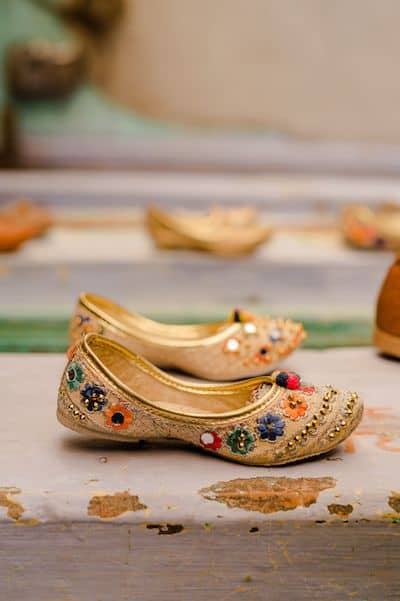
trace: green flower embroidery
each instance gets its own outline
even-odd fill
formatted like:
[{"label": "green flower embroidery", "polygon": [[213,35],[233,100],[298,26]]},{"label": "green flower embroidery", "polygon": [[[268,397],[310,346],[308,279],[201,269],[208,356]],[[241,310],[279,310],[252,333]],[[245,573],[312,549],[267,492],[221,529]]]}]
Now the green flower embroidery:
[{"label": "green flower embroidery", "polygon": [[233,453],[238,453],[244,455],[250,451],[254,449],[255,443],[255,438],[253,434],[245,427],[236,426],[228,435],[227,439],[227,443]]},{"label": "green flower embroidery", "polygon": [[84,381],[84,371],[81,365],[77,362],[71,362],[67,369],[66,374],[67,383],[70,390],[77,390],[82,382]]}]

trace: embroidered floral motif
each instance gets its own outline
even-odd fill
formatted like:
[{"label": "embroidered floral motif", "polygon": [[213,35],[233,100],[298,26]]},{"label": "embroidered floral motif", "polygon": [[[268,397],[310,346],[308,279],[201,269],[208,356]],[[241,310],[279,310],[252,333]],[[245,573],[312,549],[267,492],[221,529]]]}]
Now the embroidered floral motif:
[{"label": "embroidered floral motif", "polygon": [[217,449],[221,448],[222,444],[222,439],[216,432],[212,431],[205,431],[200,436],[200,442],[203,447],[207,449],[217,450]]},{"label": "embroidered floral motif", "polygon": [[84,382],[84,371],[81,365],[77,362],[73,361],[69,365],[66,371],[66,376],[68,388],[71,390],[77,390],[82,382]]},{"label": "embroidered floral motif", "polygon": [[282,338],[282,330],[276,326],[269,331],[269,336],[270,340],[272,343],[276,343],[280,341]]},{"label": "embroidered floral motif", "polygon": [[90,333],[103,333],[103,327],[98,323],[93,320],[90,316],[79,314],[77,314],[74,319],[73,323],[72,330],[74,337],[78,337]]},{"label": "embroidered floral motif", "polygon": [[302,395],[294,393],[289,393],[287,397],[284,399],[282,404],[285,416],[295,421],[306,414],[308,408],[308,404]]},{"label": "embroidered floral motif", "polygon": [[257,428],[260,434],[260,439],[267,440],[273,442],[279,437],[284,434],[285,424],[281,417],[277,415],[271,413],[267,413],[266,415],[258,419],[258,423]]},{"label": "embroidered floral motif", "polygon": [[133,415],[131,411],[121,403],[119,403],[111,406],[105,413],[106,421],[106,425],[116,430],[123,430],[127,429],[133,420]]},{"label": "embroidered floral motif", "polygon": [[75,342],[67,349],[66,354],[68,360],[72,360],[73,357],[77,348],[79,345],[79,341]]},{"label": "embroidered floral motif", "polygon": [[244,455],[254,449],[255,443],[255,437],[246,427],[236,426],[228,435],[227,439],[227,443],[233,453],[238,453]]},{"label": "embroidered floral motif", "polygon": [[81,390],[81,400],[86,407],[89,412],[101,410],[104,406],[106,402],[106,390],[102,387],[100,385],[87,383],[84,389]]},{"label": "embroidered floral motif", "polygon": [[300,387],[299,390],[300,391],[308,395],[310,395],[314,393],[315,392],[315,388],[314,386],[306,385],[304,387],[304,385]]},{"label": "embroidered floral motif", "polygon": [[256,354],[255,357],[256,362],[269,363],[271,360],[270,350],[271,350],[269,345],[262,345]]}]

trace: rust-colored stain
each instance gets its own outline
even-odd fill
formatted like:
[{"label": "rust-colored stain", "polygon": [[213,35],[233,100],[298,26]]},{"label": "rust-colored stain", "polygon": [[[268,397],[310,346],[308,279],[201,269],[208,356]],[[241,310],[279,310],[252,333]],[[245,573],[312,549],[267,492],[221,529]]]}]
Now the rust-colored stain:
[{"label": "rust-colored stain", "polygon": [[392,491],[391,494],[388,499],[388,503],[389,505],[395,512],[400,514],[400,492],[394,491]]},{"label": "rust-colored stain", "polygon": [[103,518],[114,518],[126,512],[133,511],[137,511],[148,508],[147,506],[141,503],[137,495],[132,495],[127,491],[123,492],[119,492],[109,495],[96,495],[91,498],[88,507],[88,515]]},{"label": "rust-colored stain", "polygon": [[148,524],[147,523],[146,528],[150,530],[154,529],[158,530],[158,535],[168,535],[177,534],[183,531],[184,527],[180,524]]},{"label": "rust-colored stain", "polygon": [[354,453],[356,450],[356,437],[361,436],[371,436],[375,437],[375,446],[384,451],[400,453],[400,446],[394,442],[400,437],[400,414],[394,413],[392,409],[388,408],[370,408],[365,409],[363,418],[361,423],[353,434],[344,450],[349,453]]},{"label": "rust-colored stain", "polygon": [[282,511],[289,511],[301,507],[308,507],[317,501],[319,494],[326,489],[335,487],[337,481],[332,477],[309,478],[265,477],[256,477],[245,479],[237,479],[225,482],[219,482],[207,488],[202,489],[198,492],[206,499],[223,503],[230,508],[239,508],[251,511],[255,511],[267,514]]},{"label": "rust-colored stain", "polygon": [[332,503],[327,506],[327,508],[330,514],[335,515],[338,517],[342,518],[346,518],[352,513],[354,508],[351,504],[342,504]]},{"label": "rust-colored stain", "polygon": [[0,487],[0,507],[7,507],[7,516],[13,520],[16,521],[20,520],[25,510],[23,506],[13,498],[13,495],[19,494],[21,493],[21,489],[13,487]]}]

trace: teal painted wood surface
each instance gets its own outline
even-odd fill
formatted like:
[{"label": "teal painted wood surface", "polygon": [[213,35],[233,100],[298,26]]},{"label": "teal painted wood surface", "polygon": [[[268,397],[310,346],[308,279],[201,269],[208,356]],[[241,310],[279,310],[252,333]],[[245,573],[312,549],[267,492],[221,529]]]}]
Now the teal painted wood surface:
[{"label": "teal painted wood surface", "polygon": [[[13,318],[1,317],[0,322],[0,352],[61,352],[67,349],[68,343],[68,319],[55,317],[50,319],[29,317],[19,318]],[[306,348],[319,349],[334,347],[357,346],[366,346],[371,344],[372,323],[366,319],[354,320],[343,320],[337,319],[329,321],[304,319],[300,318],[303,322],[308,333],[308,337],[304,345]],[[150,317],[168,323],[199,323],[203,320],[198,316],[177,316],[157,314]],[[224,318],[220,315],[216,315],[215,320]]]}]

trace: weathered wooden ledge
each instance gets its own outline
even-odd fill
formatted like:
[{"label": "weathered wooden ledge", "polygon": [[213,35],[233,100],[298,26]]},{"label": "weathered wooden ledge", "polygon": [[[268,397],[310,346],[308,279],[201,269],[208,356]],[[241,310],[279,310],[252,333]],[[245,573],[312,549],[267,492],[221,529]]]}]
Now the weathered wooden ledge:
[{"label": "weathered wooden ledge", "polygon": [[229,463],[179,445],[131,446],[86,440],[63,429],[55,420],[56,391],[64,357],[60,355],[1,355],[2,413],[0,424],[0,600],[81,601],[234,599],[316,601],[398,601],[400,588],[400,443],[399,362],[378,357],[373,349],[345,349],[322,351],[300,351],[287,364],[308,379],[359,389],[366,401],[366,415],[357,433],[335,453],[320,459],[280,468],[252,468]]}]

